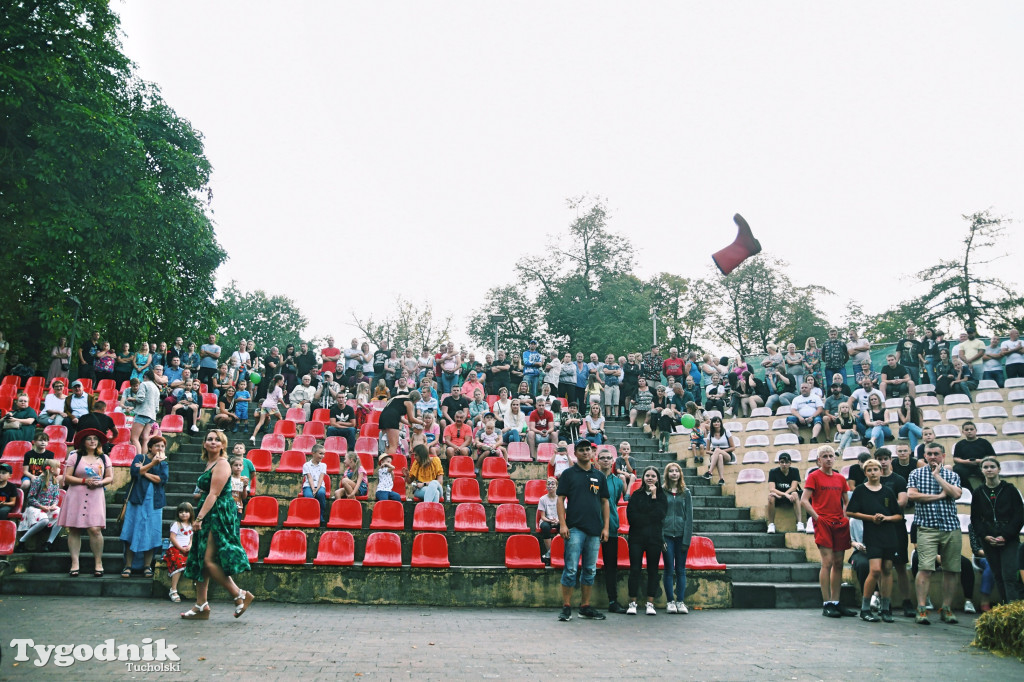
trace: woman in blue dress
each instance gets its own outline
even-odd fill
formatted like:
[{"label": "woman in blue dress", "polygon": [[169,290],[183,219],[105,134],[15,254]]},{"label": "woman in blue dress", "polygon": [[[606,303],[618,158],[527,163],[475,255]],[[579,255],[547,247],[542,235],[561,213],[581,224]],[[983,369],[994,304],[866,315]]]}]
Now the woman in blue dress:
[{"label": "woman in blue dress", "polygon": [[166,503],[165,486],[168,479],[168,467],[165,454],[166,444],[163,437],[153,437],[147,443],[148,453],[136,455],[131,466],[132,487],[128,498],[120,538],[126,545],[125,564],[120,577],[131,578],[134,554],[143,553],[144,574],[145,578],[152,578],[153,572],[151,564],[154,551],[162,548],[162,512]]}]

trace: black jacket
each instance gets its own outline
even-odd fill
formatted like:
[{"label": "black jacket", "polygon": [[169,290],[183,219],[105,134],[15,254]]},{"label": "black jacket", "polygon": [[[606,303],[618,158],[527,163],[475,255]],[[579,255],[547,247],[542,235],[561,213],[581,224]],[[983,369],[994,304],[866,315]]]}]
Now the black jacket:
[{"label": "black jacket", "polygon": [[988,486],[983,484],[975,488],[972,500],[971,525],[984,546],[983,538],[987,536],[1002,536],[1011,542],[1017,538],[1024,523],[1024,501],[1015,487],[1005,481],[1001,481],[995,489],[995,500],[990,499]]},{"label": "black jacket", "polygon": [[653,543],[662,544],[663,522],[667,513],[667,494],[660,486],[657,490],[657,497],[652,499],[644,487],[631,494],[627,507],[627,515],[630,527],[629,542],[639,542],[643,544]]}]

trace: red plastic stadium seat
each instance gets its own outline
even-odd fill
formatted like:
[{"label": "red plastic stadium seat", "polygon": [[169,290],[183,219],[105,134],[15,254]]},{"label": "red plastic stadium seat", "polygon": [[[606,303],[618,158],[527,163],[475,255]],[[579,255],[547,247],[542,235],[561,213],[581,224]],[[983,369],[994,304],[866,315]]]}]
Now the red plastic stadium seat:
[{"label": "red plastic stadium seat", "polygon": [[542,569],[546,567],[541,559],[540,543],[535,535],[512,535],[507,539],[505,550],[505,566],[510,569]]},{"label": "red plastic stadium seat", "polygon": [[399,501],[389,500],[376,501],[373,507],[370,528],[372,530],[404,530],[405,526],[404,511],[403,503]]},{"label": "red plastic stadium seat", "polygon": [[479,483],[475,478],[453,478],[451,499],[450,502],[458,503],[463,502],[481,502]]},{"label": "red plastic stadium seat", "polygon": [[554,455],[556,450],[556,444],[550,443],[542,443],[537,446],[537,461],[543,463],[550,462]]},{"label": "red plastic stadium seat", "polygon": [[259,535],[253,528],[242,528],[240,531],[240,540],[250,563],[257,563],[259,551]]},{"label": "red plastic stadium seat", "polygon": [[627,513],[627,504],[622,504],[617,507],[619,522],[619,527],[618,532],[625,535],[629,535],[629,523]]},{"label": "red plastic stadium seat", "polygon": [[115,381],[112,379],[104,379],[98,381],[96,385],[96,391],[112,390],[116,392],[117,388]]},{"label": "red plastic stadium seat", "polygon": [[502,504],[497,507],[495,514],[495,532],[518,533],[528,533],[530,529],[527,523],[525,507],[516,503],[514,504]]},{"label": "red plastic stadium seat", "polygon": [[363,452],[361,453],[357,453],[362,467],[366,472],[368,476],[372,476],[374,473],[375,463],[373,455]]},{"label": "red plastic stadium seat", "polygon": [[182,433],[183,429],[183,416],[176,414],[168,415],[163,417],[160,424],[160,430],[165,433]]},{"label": "red plastic stadium seat", "polygon": [[539,499],[547,494],[547,481],[540,479],[526,481],[524,491],[524,500],[527,505],[536,505],[539,501]]},{"label": "red plastic stadium seat", "polygon": [[263,559],[263,564],[306,564],[307,541],[305,533],[300,530],[293,530],[283,529],[275,532],[271,540],[271,544],[268,556]]},{"label": "red plastic stadium seat", "polygon": [[268,496],[255,496],[250,499],[246,507],[246,512],[245,516],[241,522],[242,526],[263,526],[276,527],[279,521],[278,512],[278,503],[276,498]]},{"label": "red plastic stadium seat", "polygon": [[304,436],[309,436],[318,439],[324,439],[326,435],[326,429],[324,423],[313,421],[303,423],[302,434]]},{"label": "red plastic stadium seat", "polygon": [[5,447],[0,461],[8,463],[23,462],[25,453],[32,448],[30,441],[10,441]]},{"label": "red plastic stadium seat", "polygon": [[454,527],[455,531],[470,532],[489,532],[486,520],[486,516],[484,508],[481,503],[463,503],[457,505],[455,514]]},{"label": "red plastic stadium seat", "polygon": [[326,451],[322,461],[326,465],[328,475],[334,475],[341,473],[341,459],[339,453],[330,451]]},{"label": "red plastic stadium seat", "polygon": [[4,520],[0,522],[0,556],[5,556],[13,553],[16,541],[17,526],[13,520]]},{"label": "red plastic stadium seat", "polygon": [[283,419],[276,422],[273,433],[280,435],[286,438],[295,438],[297,431],[295,422],[285,419]]},{"label": "red plastic stadium seat", "polygon": [[351,533],[344,531],[327,531],[320,538],[317,555],[313,562],[314,565],[350,566],[354,564],[354,539]]},{"label": "red plastic stadium seat", "polygon": [[318,408],[313,411],[311,421],[316,421],[325,424],[330,424],[330,410],[323,408]]},{"label": "red plastic stadium seat", "polygon": [[118,399],[118,393],[114,390],[103,390],[98,392],[95,400],[106,402],[104,403],[110,404],[116,402]]},{"label": "red plastic stadium seat", "polygon": [[355,447],[355,452],[362,454],[368,454],[372,457],[376,457],[379,451],[378,442],[376,438],[362,436],[357,439]]},{"label": "red plastic stadium seat", "polygon": [[367,423],[380,425],[379,424],[380,413],[386,403],[382,403],[374,402],[374,410],[368,415],[367,419]]},{"label": "red plastic stadium seat", "polygon": [[327,524],[327,528],[335,529],[339,528],[354,529],[361,529],[363,520],[363,510],[362,505],[358,500],[350,499],[341,499],[333,501],[330,511],[330,515]]},{"label": "red plastic stadium seat", "polygon": [[20,377],[16,375],[8,375],[3,378],[0,384],[5,387],[10,386],[17,388],[20,386]]},{"label": "red plastic stadium seat", "polygon": [[134,445],[127,443],[122,443],[113,446],[110,456],[112,466],[131,466],[132,463],[137,453]]},{"label": "red plastic stadium seat", "polygon": [[[21,521],[23,516],[25,501],[25,493],[19,486],[16,490],[16,498],[15,503],[9,512],[7,518],[12,521]],[[18,485],[23,474],[19,466],[16,480],[12,474],[11,481],[13,481],[13,485]]]},{"label": "red plastic stadium seat", "polygon": [[130,429],[126,428],[121,428],[119,427],[117,436],[111,442],[112,445],[123,444],[130,443],[131,437],[131,433]]},{"label": "red plastic stadium seat", "polygon": [[290,501],[287,517],[283,525],[288,528],[318,528],[320,525],[320,503],[314,498],[297,498]]},{"label": "red plastic stadium seat", "polygon": [[481,469],[481,476],[485,479],[509,478],[508,466],[504,459],[500,457],[486,457],[483,461]]},{"label": "red plastic stadium seat", "polygon": [[370,534],[367,540],[362,565],[367,566],[389,566],[398,567],[402,566],[401,543],[400,537],[396,533],[388,532],[375,532]]},{"label": "red plastic stadium seat", "polygon": [[476,476],[473,460],[468,456],[457,455],[450,458],[449,463],[449,478],[475,478]]},{"label": "red plastic stadium seat", "polygon": [[515,483],[509,479],[500,478],[491,480],[488,485],[487,494],[487,502],[490,504],[519,503]]},{"label": "red plastic stadium seat", "polygon": [[359,434],[360,437],[366,437],[374,439],[376,441],[379,436],[379,424],[366,422],[360,427]]},{"label": "red plastic stadium seat", "polygon": [[392,464],[395,468],[395,474],[400,475],[402,471],[408,467],[408,460],[405,454],[399,453],[395,453],[392,457]]},{"label": "red plastic stadium seat", "polygon": [[261,444],[261,448],[277,454],[283,453],[286,449],[285,444],[285,439],[283,435],[274,433],[276,434],[267,434],[262,437]]},{"label": "red plastic stadium seat", "polygon": [[209,392],[209,388],[206,383],[202,383],[200,384],[200,388],[199,390],[200,394],[205,394]]},{"label": "red plastic stadium seat", "polygon": [[304,465],[306,462],[306,457],[305,453],[295,450],[288,450],[281,454],[276,470],[279,473],[301,473]]},{"label": "red plastic stadium seat", "polygon": [[393,487],[392,491],[400,496],[404,499],[406,495],[406,479],[400,476],[393,476]]},{"label": "red plastic stadium seat", "polygon": [[[9,478],[13,485],[17,485],[21,480],[23,476],[23,464],[22,460],[17,462],[7,462],[12,468],[12,472]],[[18,488],[19,493],[22,491]]]},{"label": "red plastic stadium seat", "polygon": [[694,570],[726,570],[726,565],[718,562],[713,542],[710,538],[694,535],[692,537],[687,556],[687,569]]},{"label": "red plastic stadium seat", "polygon": [[300,425],[306,421],[305,412],[302,407],[291,407],[286,412],[286,419]]},{"label": "red plastic stadium seat", "polygon": [[124,429],[126,425],[126,417],[124,413],[118,412],[113,412],[109,414],[113,422],[115,427],[120,430]]},{"label": "red plastic stadium seat", "polygon": [[316,443],[316,438],[311,435],[306,435],[305,434],[296,436],[293,440],[291,448],[294,450],[300,451],[304,453],[310,453],[313,447]]},{"label": "red plastic stadium seat", "polygon": [[59,441],[50,441],[47,446],[47,449],[54,453],[54,458],[58,461],[62,461],[66,458],[68,450],[67,442]]},{"label": "red plastic stadium seat", "polygon": [[347,442],[343,436],[326,436],[324,445],[326,450],[330,452],[336,452],[342,455],[347,454],[348,449]]},{"label": "red plastic stadium seat", "polygon": [[447,531],[445,512],[443,505],[438,502],[420,502],[415,507],[413,521],[413,531]]},{"label": "red plastic stadium seat", "polygon": [[246,452],[246,457],[250,460],[254,467],[255,471],[260,472],[270,472],[272,469],[272,455],[268,450],[258,449],[253,449]]},{"label": "red plastic stadium seat", "polygon": [[414,537],[412,550],[411,565],[415,567],[442,568],[450,567],[448,556],[448,547],[446,537],[440,533],[421,533]]},{"label": "red plastic stadium seat", "polygon": [[201,393],[201,404],[202,408],[217,408],[217,396],[212,393]]},{"label": "red plastic stadium seat", "polygon": [[508,444],[508,457],[510,462],[531,462],[532,458],[528,444],[524,442],[512,442]]},{"label": "red plastic stadium seat", "polygon": [[[564,558],[564,541],[560,535],[556,535],[553,539],[551,545],[550,559],[552,568],[564,568],[565,563]],[[596,565],[598,569],[604,566],[603,553],[599,550],[598,558]],[[621,544],[620,545],[620,557],[622,555]],[[628,548],[626,551],[627,560],[628,562]],[[624,541],[624,538],[619,539]]]},{"label": "red plastic stadium seat", "polygon": [[638,479],[638,480],[634,481],[632,485],[630,487],[630,492],[629,490],[630,495],[640,488],[642,484],[642,481]]}]

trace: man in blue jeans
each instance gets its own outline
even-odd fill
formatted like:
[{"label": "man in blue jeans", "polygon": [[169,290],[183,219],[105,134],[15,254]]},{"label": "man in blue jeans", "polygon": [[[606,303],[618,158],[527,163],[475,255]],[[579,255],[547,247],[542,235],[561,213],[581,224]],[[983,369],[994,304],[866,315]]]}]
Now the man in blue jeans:
[{"label": "man in blue jeans", "polygon": [[528,384],[531,396],[536,396],[538,392],[541,378],[541,371],[543,363],[543,357],[538,351],[538,342],[536,338],[529,341],[529,348],[522,353],[524,379]]},{"label": "man in blue jeans", "polygon": [[580,439],[575,444],[576,464],[562,473],[559,479],[557,491],[558,498],[557,509],[560,533],[565,543],[564,554],[565,564],[560,581],[563,605],[559,617],[559,621],[570,621],[572,616],[571,605],[572,593],[577,581],[577,573],[582,555],[581,574],[579,578],[582,596],[578,614],[583,618],[603,620],[606,616],[592,608],[590,602],[600,544],[608,540],[610,516],[608,484],[604,474],[592,465],[592,444],[587,439]]}]

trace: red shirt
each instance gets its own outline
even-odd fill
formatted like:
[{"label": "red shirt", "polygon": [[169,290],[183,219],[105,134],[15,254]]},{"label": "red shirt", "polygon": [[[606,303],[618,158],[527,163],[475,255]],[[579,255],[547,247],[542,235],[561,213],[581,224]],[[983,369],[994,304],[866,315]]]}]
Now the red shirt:
[{"label": "red shirt", "polygon": [[321,349],[321,356],[323,360],[323,365],[320,371],[323,372],[328,371],[332,373],[332,375],[336,374],[337,361],[341,358],[341,350],[332,346]]},{"label": "red shirt", "polygon": [[445,442],[450,441],[460,447],[468,444],[472,442],[472,428],[467,424],[463,423],[461,429],[457,430],[454,423],[445,428],[443,436]]},{"label": "red shirt", "polygon": [[844,517],[843,497],[848,489],[846,478],[839,472],[833,471],[831,476],[827,475],[818,468],[807,476],[804,487],[812,491],[811,500],[812,507],[819,516],[832,519]]},{"label": "red shirt", "polygon": [[530,423],[534,424],[535,430],[540,431],[547,431],[549,428],[551,423],[554,419],[553,413],[549,411],[534,410],[530,415],[529,420]]},{"label": "red shirt", "polygon": [[682,358],[672,358],[670,357],[663,361],[663,373],[667,376],[679,377],[684,374],[685,360]]}]

